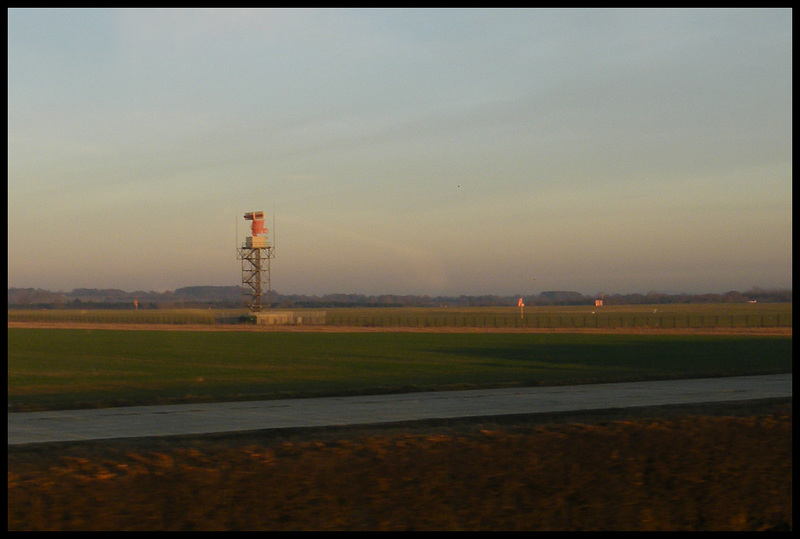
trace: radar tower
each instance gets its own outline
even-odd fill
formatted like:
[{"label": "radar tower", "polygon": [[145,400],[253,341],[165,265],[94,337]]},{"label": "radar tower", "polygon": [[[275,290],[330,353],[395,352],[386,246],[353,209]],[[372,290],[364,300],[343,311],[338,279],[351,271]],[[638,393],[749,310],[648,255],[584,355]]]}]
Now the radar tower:
[{"label": "radar tower", "polygon": [[246,238],[244,244],[237,247],[237,258],[242,261],[242,291],[247,300],[247,305],[251,312],[256,313],[262,311],[262,297],[265,290],[267,295],[266,304],[267,308],[271,305],[271,293],[270,260],[275,256],[274,245],[268,241],[268,230],[264,225],[264,211],[259,211],[244,213],[244,219],[251,222],[251,230],[252,236]]}]

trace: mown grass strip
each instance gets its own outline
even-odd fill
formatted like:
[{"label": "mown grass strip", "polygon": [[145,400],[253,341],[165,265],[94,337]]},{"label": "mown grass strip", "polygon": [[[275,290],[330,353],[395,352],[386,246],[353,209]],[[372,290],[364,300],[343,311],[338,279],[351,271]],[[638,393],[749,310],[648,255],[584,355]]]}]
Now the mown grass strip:
[{"label": "mown grass strip", "polygon": [[791,337],[672,335],[381,333],[339,333],[146,331],[9,328],[8,333],[8,399],[12,409],[63,408],[168,402],[215,401],[520,385],[574,384],[666,378],[682,378],[791,372]]}]

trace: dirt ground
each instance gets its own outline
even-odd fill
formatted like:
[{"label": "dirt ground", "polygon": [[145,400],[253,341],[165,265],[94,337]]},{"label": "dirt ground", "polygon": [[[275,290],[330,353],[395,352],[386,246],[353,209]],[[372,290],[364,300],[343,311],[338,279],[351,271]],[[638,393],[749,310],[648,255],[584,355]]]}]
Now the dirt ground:
[{"label": "dirt ground", "polygon": [[723,531],[792,530],[792,399],[778,401],[717,404],[700,407],[668,407],[599,413],[429,422],[409,424],[295,430],[234,435],[109,441],[93,443],[42,444],[8,450],[8,530],[105,530],[271,530],[344,531],[369,530],[516,530]]}]

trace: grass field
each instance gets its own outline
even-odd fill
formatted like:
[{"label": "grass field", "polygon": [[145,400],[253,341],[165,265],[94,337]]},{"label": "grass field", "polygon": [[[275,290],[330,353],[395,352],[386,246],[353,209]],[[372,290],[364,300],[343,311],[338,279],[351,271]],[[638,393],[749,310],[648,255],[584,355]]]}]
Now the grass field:
[{"label": "grass field", "polygon": [[545,385],[792,372],[791,337],[746,335],[619,334],[452,332],[287,332],[177,331],[8,328],[8,397],[10,410],[86,407],[156,403],[236,400],[524,385]]},{"label": "grass field", "polygon": [[[8,446],[8,530],[21,530],[499,530],[658,530],[721,531],[792,530],[792,405],[783,401],[696,406],[692,409],[626,410],[621,417],[604,415],[528,420],[515,416],[501,423],[430,423],[389,427],[203,437]],[[558,384],[782,372],[792,372],[791,331],[769,335],[679,331],[580,333],[563,329],[559,332],[496,332],[492,328],[509,328],[516,309],[406,312],[395,310],[338,310],[327,319],[341,331],[214,331],[94,329],[90,322],[77,329],[8,328],[8,411],[171,402],[181,402],[536,384]],[[791,305],[778,309],[742,305],[725,309],[702,306],[663,314],[703,328],[744,317],[744,328],[775,327],[770,320],[791,321]],[[145,324],[199,324],[200,313],[163,313]],[[563,308],[537,313],[564,324],[592,314]],[[380,331],[388,327],[424,327],[419,320],[444,320],[442,332]],[[605,311],[632,328],[646,315],[639,309]],[[92,322],[132,323],[118,312]],[[458,332],[463,326],[489,330]],[[36,318],[47,323],[71,320]]]}]

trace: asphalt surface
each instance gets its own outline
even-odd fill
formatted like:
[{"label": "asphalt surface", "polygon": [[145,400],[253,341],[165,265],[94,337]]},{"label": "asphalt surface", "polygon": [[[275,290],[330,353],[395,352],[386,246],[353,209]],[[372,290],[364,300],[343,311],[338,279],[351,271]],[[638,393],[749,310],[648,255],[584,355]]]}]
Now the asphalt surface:
[{"label": "asphalt surface", "polygon": [[365,396],[131,407],[101,409],[16,413],[8,413],[8,445],[160,436],[189,435],[294,428],[376,424],[431,419],[462,418],[629,408],[678,404],[712,403],[792,397],[792,373],[775,375],[585,385],[577,386],[517,388]]}]

